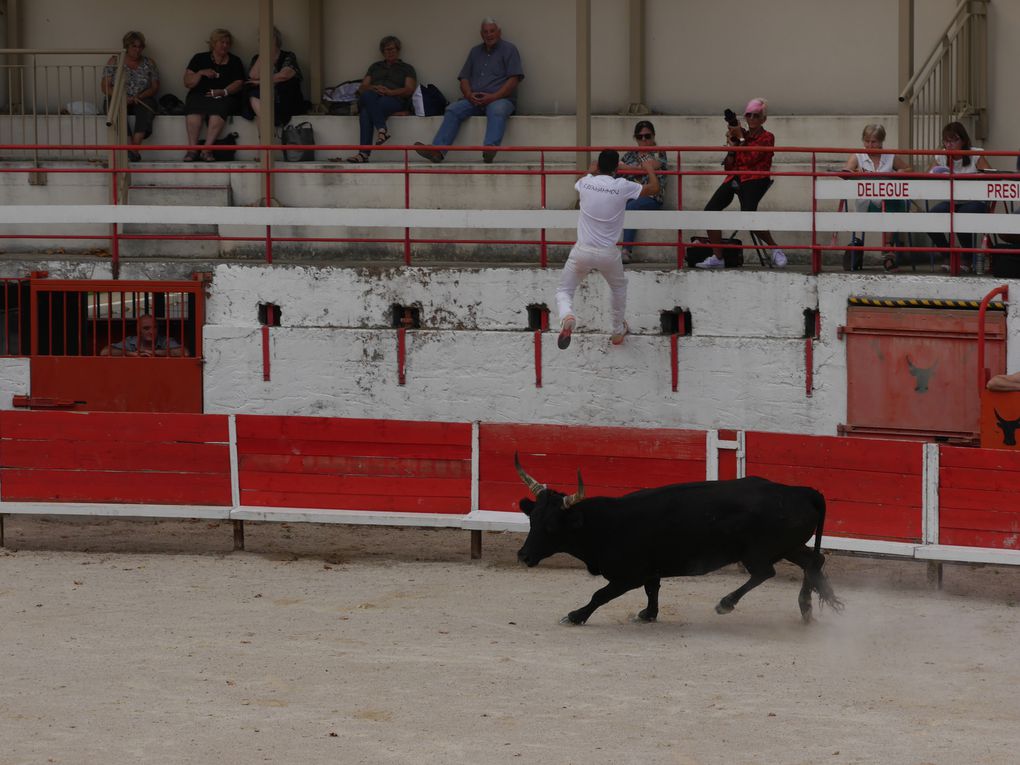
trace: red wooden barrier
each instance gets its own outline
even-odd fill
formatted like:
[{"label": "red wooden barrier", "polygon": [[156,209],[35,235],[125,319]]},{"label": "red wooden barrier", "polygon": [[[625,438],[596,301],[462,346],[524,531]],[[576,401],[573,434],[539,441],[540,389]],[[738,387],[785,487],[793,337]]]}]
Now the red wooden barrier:
[{"label": "red wooden barrier", "polygon": [[812,486],[826,497],[827,508],[824,535],[843,536],[920,543],[922,535],[922,480],[923,446],[915,442],[747,432],[745,436],[745,475],[755,475],[785,483]]},{"label": "red wooden barrier", "polygon": [[940,478],[939,495],[940,517],[939,544],[1020,550],[1020,501],[1018,491],[1018,477],[1020,473],[1020,452],[988,449],[942,446],[940,450]]},{"label": "red wooden barrier", "polygon": [[240,506],[365,510],[466,514],[470,509],[471,485],[471,425],[463,423],[241,415],[236,418]]},{"label": "red wooden barrier", "polygon": [[24,412],[1,411],[0,424],[0,496],[4,501],[79,502],[142,504],[231,505],[227,417],[211,415],[127,413]]},{"label": "red wooden barrier", "polygon": [[516,473],[513,463],[514,450],[519,451],[522,465],[536,480],[568,493],[577,490],[577,471],[581,469],[587,495],[619,496],[642,488],[673,483],[704,480],[706,465],[706,434],[702,431],[573,426],[488,424],[482,423],[479,432],[479,507],[486,510],[519,512],[518,501],[528,493]]}]

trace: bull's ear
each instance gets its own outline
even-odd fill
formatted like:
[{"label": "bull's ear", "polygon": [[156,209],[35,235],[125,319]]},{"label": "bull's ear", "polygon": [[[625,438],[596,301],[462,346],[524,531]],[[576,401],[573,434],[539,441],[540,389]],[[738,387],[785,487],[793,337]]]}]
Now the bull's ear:
[{"label": "bull's ear", "polygon": [[530,517],[532,511],[535,505],[534,501],[528,498],[525,498],[519,501],[519,506],[522,512],[526,515]]}]

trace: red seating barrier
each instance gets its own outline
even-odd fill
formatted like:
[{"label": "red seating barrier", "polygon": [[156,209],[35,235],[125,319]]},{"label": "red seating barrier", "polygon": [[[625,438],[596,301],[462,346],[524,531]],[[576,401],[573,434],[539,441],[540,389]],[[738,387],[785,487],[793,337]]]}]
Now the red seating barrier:
[{"label": "red seating barrier", "polygon": [[471,424],[457,423],[277,416],[241,416],[236,417],[240,506],[362,510],[466,514],[470,509],[471,485]]},{"label": "red seating barrier", "polygon": [[0,498],[4,501],[179,504],[231,506],[231,496],[227,416],[217,415],[126,413],[29,412],[1,411],[0,416]]},{"label": "red seating barrier", "polygon": [[978,449],[962,447],[941,446],[939,458],[940,470],[939,481],[939,544],[1020,550],[1020,501],[1018,493],[1018,478],[1020,474],[1020,452],[995,449]]},{"label": "red seating barrier", "polygon": [[619,496],[646,487],[673,483],[705,480],[706,433],[702,431],[579,426],[484,424],[479,429],[479,506],[484,509],[519,513],[518,502],[527,493],[513,467],[513,453],[518,450],[525,470],[537,480],[567,493],[573,493],[577,487],[577,470],[581,469],[587,495]]},{"label": "red seating barrier", "polygon": [[813,486],[826,497],[827,509],[825,535],[908,542],[920,542],[922,538],[922,479],[923,445],[915,442],[747,432],[745,436],[746,461],[745,473],[785,483]]}]

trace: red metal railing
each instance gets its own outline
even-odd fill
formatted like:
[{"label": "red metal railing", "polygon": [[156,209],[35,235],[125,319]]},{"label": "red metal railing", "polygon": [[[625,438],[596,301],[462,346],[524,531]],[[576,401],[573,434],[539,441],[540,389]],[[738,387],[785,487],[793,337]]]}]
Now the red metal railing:
[{"label": "red metal railing", "polygon": [[[429,204],[417,207],[412,204],[421,179],[481,176],[493,178],[536,177],[538,199],[521,209],[550,210],[549,182],[562,176],[570,181],[581,175],[570,162],[552,159],[566,155],[573,158],[578,151],[595,152],[605,147],[550,146],[546,147],[500,147],[500,157],[522,156],[528,167],[495,164],[473,167],[412,163],[415,146],[371,146],[376,155],[385,153],[399,161],[380,165],[333,163],[291,165],[283,162],[268,168],[257,162],[176,164],[123,167],[115,164],[125,146],[68,146],[67,149],[100,149],[109,153],[107,166],[53,163],[43,167],[9,167],[5,173],[88,174],[110,177],[111,203],[117,205],[127,171],[149,175],[186,174],[198,177],[209,174],[254,175],[262,177],[263,204],[269,208],[284,178],[291,176],[401,176],[404,207],[384,209],[420,210],[434,208],[438,192],[434,191]],[[542,268],[548,265],[549,247],[569,247],[574,239],[550,239],[547,226],[536,216],[537,238],[460,237],[412,236],[412,227],[395,220],[393,228],[403,228],[402,236],[276,236],[270,223],[261,235],[125,233],[114,223],[109,233],[10,233],[0,226],[0,240],[104,242],[109,247],[116,275],[119,266],[121,242],[130,241],[174,240],[255,243],[262,245],[266,262],[272,262],[274,244],[354,244],[397,245],[402,248],[404,264],[413,263],[415,246],[485,246],[523,248]],[[842,164],[839,159],[860,149],[804,147],[774,147],[773,153],[800,158],[811,170],[790,170],[777,163],[771,172],[741,172],[746,175],[769,175],[774,178],[809,179],[811,192],[798,207],[807,214],[810,225],[785,230],[810,234],[810,242],[779,241],[780,248],[809,252],[811,273],[822,271],[824,254],[836,245],[819,243],[819,231],[840,230],[818,225],[819,216],[828,212],[819,203],[819,182],[835,179],[860,179],[832,167]],[[667,154],[669,168],[660,174],[676,184],[676,206],[664,209],[683,211],[692,194],[684,185],[708,176],[711,184],[729,174],[715,164],[724,151],[718,147],[655,146],[655,151]],[[989,192],[988,200],[1020,201],[1020,173],[998,172],[979,176],[989,187],[997,183],[999,192]],[[960,256],[985,252],[990,244],[986,235],[976,247],[961,247],[954,244],[958,213],[949,215],[949,267],[951,274],[961,273]],[[677,268],[683,268],[688,243],[684,241],[685,228],[677,226],[675,239],[635,241],[635,248],[675,247]],[[854,251],[899,254],[930,253],[935,249],[929,244],[879,244],[855,246]],[[917,172],[895,174],[902,181],[948,180],[948,199],[955,204],[962,179],[951,170],[947,177]],[[235,148],[263,158],[270,152],[283,150],[280,146],[248,145]],[[132,151],[187,151],[192,146],[131,146]],[[326,153],[358,150],[354,144],[304,147]],[[448,146],[451,160],[459,153],[477,154],[485,146]],[[900,154],[919,162],[932,155],[933,151],[889,151],[884,153]],[[989,159],[1004,157],[1014,166],[1017,152],[982,152]],[[1020,254],[1019,248],[997,250],[1002,254]],[[627,151],[635,147],[612,147]],[[23,149],[48,147],[18,146]]]}]

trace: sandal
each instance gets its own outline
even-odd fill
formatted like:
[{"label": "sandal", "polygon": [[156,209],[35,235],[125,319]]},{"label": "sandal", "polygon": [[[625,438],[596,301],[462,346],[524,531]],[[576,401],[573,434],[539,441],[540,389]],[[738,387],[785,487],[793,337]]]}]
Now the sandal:
[{"label": "sandal", "polygon": [[211,150],[205,150],[201,152],[201,160],[205,162],[215,162],[216,158]]},{"label": "sandal", "polygon": [[382,145],[389,141],[391,137],[386,127],[378,130],[375,142],[376,146]]},{"label": "sandal", "polygon": [[370,156],[363,152],[360,152],[346,159],[346,162],[351,163],[368,163],[370,160]]},{"label": "sandal", "polygon": [[883,265],[884,269],[888,272],[897,271],[898,267],[895,256],[891,254],[885,254],[883,261]]},{"label": "sandal", "polygon": [[199,152],[195,151],[188,151],[184,156],[183,161],[188,162],[193,162],[199,159]]}]

